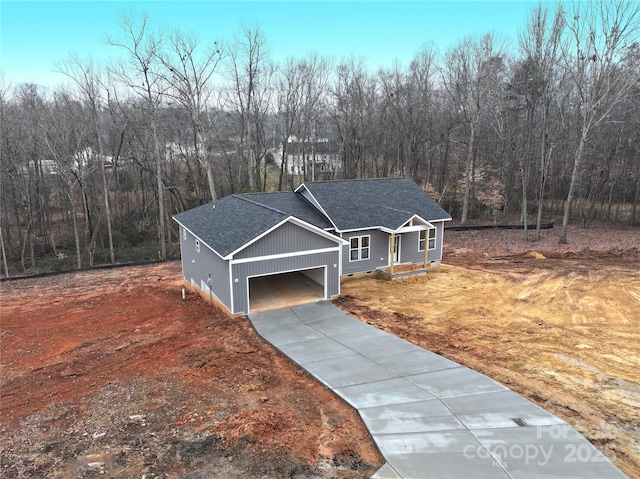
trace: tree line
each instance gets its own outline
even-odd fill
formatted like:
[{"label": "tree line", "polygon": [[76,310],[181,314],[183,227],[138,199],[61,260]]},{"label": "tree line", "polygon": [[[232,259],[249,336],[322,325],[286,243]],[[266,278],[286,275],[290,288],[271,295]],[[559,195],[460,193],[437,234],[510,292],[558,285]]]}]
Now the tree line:
[{"label": "tree line", "polygon": [[[243,25],[229,43],[207,43],[191,33],[153,29],[147,15],[122,16],[118,33],[104,38],[119,60],[104,64],[73,54],[55,66],[69,81],[50,92],[31,83],[0,88],[0,244],[5,275],[176,256],[179,240],[171,215],[235,192],[292,190],[304,180],[404,176],[413,178],[462,224],[472,219],[494,220],[516,214],[524,226],[524,240],[540,239],[540,226],[546,218],[562,218],[561,242],[567,242],[567,225],[576,220],[586,227],[594,220],[638,225],[640,217],[640,3],[624,0],[608,0],[553,5],[541,4],[531,10],[515,42],[507,43],[494,33],[466,37],[442,54],[432,44],[421,47],[407,67],[397,62],[372,73],[363,59],[351,57],[338,60],[313,54],[274,64],[262,29]],[[327,138],[335,147],[339,165],[319,177],[308,167],[294,174],[288,169],[290,138],[304,139],[297,146],[313,165],[315,142]]]}]

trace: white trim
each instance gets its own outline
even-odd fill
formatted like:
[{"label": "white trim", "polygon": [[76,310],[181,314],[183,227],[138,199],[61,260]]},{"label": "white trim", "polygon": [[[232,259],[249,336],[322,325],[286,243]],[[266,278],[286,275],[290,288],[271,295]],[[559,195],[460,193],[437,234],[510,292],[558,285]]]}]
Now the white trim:
[{"label": "white trim", "polygon": [[422,225],[420,226],[416,226],[404,227],[399,229],[395,231],[395,233],[400,234],[408,233],[413,232],[422,231],[434,228],[434,226],[430,225]]},{"label": "white trim", "polygon": [[293,216],[288,216],[261,234],[255,237],[251,240],[245,243],[239,248],[222,258],[226,260],[231,260],[236,254],[250,246],[288,222],[290,222],[309,231],[317,234],[338,244],[342,244],[344,240],[324,230]]},{"label": "white trim", "polygon": [[318,269],[323,269],[324,271],[323,297],[324,301],[328,299],[328,265],[324,265],[304,268],[298,268],[287,270],[254,275],[250,276],[246,276],[247,309],[248,311],[244,314],[250,314],[251,310],[250,299],[250,279],[253,278],[271,276],[296,272]]},{"label": "white trim", "polygon": [[294,252],[286,253],[282,253],[271,255],[267,255],[254,257],[235,259],[230,259],[229,264],[231,265],[261,261],[280,259],[293,257],[309,255],[323,253],[330,253],[343,250],[341,246],[335,246],[337,247],[326,248],[311,250],[303,250]]},{"label": "white trim", "polygon": [[[339,231],[337,227],[331,218],[327,213],[313,194],[304,183],[301,184],[293,191],[297,193],[300,189],[304,188],[309,194],[311,196],[313,205],[328,219],[333,226],[336,231]],[[300,193],[305,199],[304,194]]]},{"label": "white trim", "polygon": [[[401,240],[402,236],[400,235],[396,235],[395,237],[396,243],[397,249],[396,247],[397,255],[397,261],[394,257],[394,265],[405,264],[400,262],[401,256],[401,248],[402,242]],[[392,236],[389,236],[388,247],[389,252],[388,261],[388,265],[390,265],[392,256],[394,253],[391,248],[391,240]]]},{"label": "white trim", "polygon": [[[437,228],[433,227],[435,228],[428,229],[426,235],[428,236],[425,238],[427,245],[427,249],[428,251],[432,251],[436,249],[437,247],[437,240],[438,236],[437,232]],[[430,247],[431,238],[429,237],[431,231],[434,231],[433,243],[434,247]]]},{"label": "white trim", "polygon": [[[418,252],[422,252],[426,251],[424,249],[420,249],[420,242],[425,240],[425,244],[427,248],[427,251],[432,251],[436,249],[437,245],[437,237],[438,239],[437,231],[437,227],[433,226],[432,227],[424,230],[425,231],[426,231],[425,235],[425,239],[423,240],[420,239],[420,235],[418,235]],[[429,240],[430,242],[429,233],[427,233],[431,231],[434,231],[434,247],[429,247]]]},{"label": "white trim", "polygon": [[[424,222],[426,226],[433,227],[430,221],[425,219],[417,214],[415,214],[409,218],[399,227],[394,230],[380,225],[361,228],[350,229],[344,230],[335,230],[341,234],[344,233],[350,233],[360,231],[373,230],[377,230],[382,231],[389,234],[396,233],[401,233],[408,232],[417,231],[424,228],[420,226],[411,226],[405,227],[405,225],[410,222],[415,218],[416,218]],[[434,221],[440,221],[438,220],[431,220]]]},{"label": "white trim", "polygon": [[230,262],[227,262],[228,264],[229,289],[230,299],[230,304],[231,308],[230,311],[234,314],[236,314],[234,310],[234,300],[233,275],[232,266]]},{"label": "white trim", "polygon": [[[353,236],[349,237],[349,245],[348,243],[349,251],[349,262],[354,262],[367,261],[371,259],[371,237],[370,233],[365,235]],[[362,258],[361,256],[362,251],[364,248],[368,249],[368,258]],[[358,250],[358,259],[352,259],[351,251]],[[352,248],[351,243],[354,239],[358,239],[358,244],[357,248]],[[362,238],[368,238],[368,246],[362,246]]]}]

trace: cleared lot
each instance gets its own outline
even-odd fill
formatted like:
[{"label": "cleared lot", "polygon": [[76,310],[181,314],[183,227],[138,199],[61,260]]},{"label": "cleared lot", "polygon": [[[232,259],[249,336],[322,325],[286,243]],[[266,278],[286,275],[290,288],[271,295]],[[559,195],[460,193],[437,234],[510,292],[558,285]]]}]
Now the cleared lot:
[{"label": "cleared lot", "polygon": [[3,283],[1,307],[1,415],[0,476],[5,477],[98,477],[134,477],[197,478],[226,477],[364,478],[370,476],[382,462],[356,412],[349,408],[257,336],[246,318],[229,318],[196,295],[189,294],[182,300],[179,262],[87,272]]},{"label": "cleared lot", "polygon": [[[78,273],[1,283],[0,311],[0,424],[2,436],[0,456],[3,477],[94,477],[103,471],[106,477],[225,477],[368,478],[382,462],[357,414],[260,339],[245,318],[231,319],[194,294],[181,298],[179,262],[155,265]],[[345,282],[341,306],[364,320],[493,377],[571,422],[632,478],[640,475],[640,234],[637,229],[607,233],[606,242],[598,230],[575,230],[569,247],[557,248],[555,238],[535,244],[519,242],[520,232],[448,233],[444,266],[428,277],[395,284],[371,280]],[[533,246],[542,253],[522,253]],[[609,252],[611,243],[622,249]]]},{"label": "cleared lot", "polygon": [[[488,375],[570,422],[606,454],[630,477],[640,477],[640,249],[632,249],[640,240],[640,232],[623,231],[614,245],[631,245],[628,250],[575,252],[576,241],[564,250],[549,241],[544,252],[515,252],[538,244],[517,242],[522,232],[490,232],[479,234],[450,233],[448,254],[440,271],[429,276],[396,283],[384,283],[367,277],[343,284],[342,309],[367,322]],[[591,246],[599,242],[594,231],[577,233],[592,236]],[[473,242],[487,247],[469,249]]]}]

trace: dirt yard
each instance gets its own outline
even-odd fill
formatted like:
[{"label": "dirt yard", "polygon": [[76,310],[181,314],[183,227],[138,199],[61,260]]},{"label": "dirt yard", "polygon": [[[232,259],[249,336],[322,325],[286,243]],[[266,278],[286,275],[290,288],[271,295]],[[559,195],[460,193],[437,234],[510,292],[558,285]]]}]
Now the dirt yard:
[{"label": "dirt yard", "polygon": [[[179,262],[78,273],[1,283],[0,477],[279,478],[367,478],[383,463],[356,413],[257,337],[246,318],[228,318],[196,295],[181,296]],[[557,231],[545,232],[542,243],[525,243],[517,231],[446,233],[445,265],[425,278],[393,283],[364,279],[343,284],[341,307],[371,323],[493,377],[571,422],[631,477],[640,479],[640,233],[637,229],[608,231],[570,230],[569,246],[557,246]]]},{"label": "dirt yard", "polygon": [[438,271],[425,277],[393,283],[366,278],[349,281],[343,285],[341,307],[360,319],[481,372],[508,386],[571,423],[632,478],[640,478],[640,230],[612,230],[604,238],[595,230],[573,230],[569,234],[570,245],[557,245],[557,231],[545,232],[545,238],[539,244],[521,241],[522,231],[450,232],[446,234],[445,262]]},{"label": "dirt yard", "polygon": [[179,261],[165,264],[69,274],[3,283],[1,310],[1,427],[0,476],[8,478],[134,477],[191,478],[368,478],[383,462],[357,414],[260,339],[246,318],[231,319],[194,294],[181,295]]}]

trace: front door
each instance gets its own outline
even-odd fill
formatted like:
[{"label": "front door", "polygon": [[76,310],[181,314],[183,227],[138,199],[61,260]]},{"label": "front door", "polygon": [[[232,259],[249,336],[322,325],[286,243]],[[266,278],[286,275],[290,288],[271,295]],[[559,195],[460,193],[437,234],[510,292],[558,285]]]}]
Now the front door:
[{"label": "front door", "polygon": [[[390,254],[390,263],[392,258],[395,265],[400,262],[400,248],[401,238],[399,235],[390,236],[390,241],[389,239],[390,244],[389,248]],[[395,238],[395,244],[392,243]]]}]

